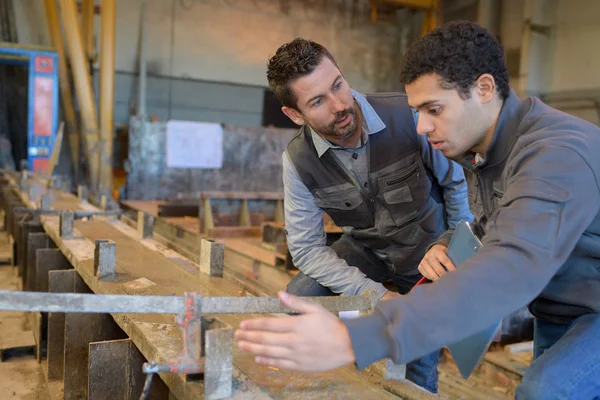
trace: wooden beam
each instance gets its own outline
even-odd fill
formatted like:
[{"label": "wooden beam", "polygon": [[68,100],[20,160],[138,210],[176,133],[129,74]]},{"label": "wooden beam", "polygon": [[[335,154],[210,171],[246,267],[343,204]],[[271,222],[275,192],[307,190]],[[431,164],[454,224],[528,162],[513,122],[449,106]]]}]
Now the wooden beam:
[{"label": "wooden beam", "polygon": [[206,191],[201,193],[201,199],[211,199],[218,200],[216,199],[235,200],[283,200],[283,193],[279,192],[240,192],[210,191]]}]

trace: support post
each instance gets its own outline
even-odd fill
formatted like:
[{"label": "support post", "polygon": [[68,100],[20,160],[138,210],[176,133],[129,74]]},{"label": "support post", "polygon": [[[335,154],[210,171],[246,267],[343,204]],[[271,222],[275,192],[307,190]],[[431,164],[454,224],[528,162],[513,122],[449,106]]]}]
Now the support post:
[{"label": "support post", "polygon": [[249,210],[248,205],[248,201],[245,199],[243,199],[241,205],[240,212],[239,225],[242,226],[250,226],[251,224]]},{"label": "support post", "polygon": [[114,123],[113,119],[114,109],[115,54],[115,38],[116,0],[102,0],[101,5],[101,40],[100,63],[100,105],[101,149],[100,153],[101,183],[101,190],[109,193],[112,192],[113,170],[113,141]]},{"label": "support post", "polygon": [[141,239],[151,238],[153,234],[154,216],[150,214],[146,213],[142,211],[138,211],[137,222],[137,231]]},{"label": "support post", "polygon": [[113,280],[116,276],[116,242],[109,240],[95,240],[94,263],[94,275],[101,280]]},{"label": "support post", "polygon": [[95,101],[92,88],[91,77],[89,73],[86,57],[83,46],[83,40],[77,14],[76,0],[59,0],[63,25],[65,32],[65,38],[67,45],[71,68],[73,72],[75,87],[78,101],[80,105],[80,110],[86,139],[85,141],[90,170],[90,181],[93,188],[97,188],[98,181],[99,161],[98,151],[95,151],[99,138],[98,120]]},{"label": "support post", "polygon": [[62,102],[66,125],[69,144],[70,145],[75,176],[78,176],[80,160],[80,129],[75,110],[73,96],[71,89],[71,80],[68,71],[66,59],[66,54],[62,37],[57,7],[56,0],[45,0],[46,15],[52,44],[58,55],[60,98]]},{"label": "support post", "polygon": [[221,277],[223,276],[224,260],[224,243],[220,243],[205,239],[201,239],[200,252],[200,271],[210,276]]},{"label": "support post", "polygon": [[64,211],[60,213],[59,226],[59,232],[61,237],[65,239],[69,239],[73,237],[73,233],[74,213],[73,211]]},{"label": "support post", "polygon": [[84,202],[84,203],[88,202],[88,191],[87,187],[83,185],[79,185],[78,188],[78,198],[80,202]]},{"label": "support post", "polygon": [[50,195],[46,194],[44,195],[42,195],[40,201],[40,209],[43,210],[50,210],[51,208],[52,199]]},{"label": "support post", "polygon": [[205,332],[204,339],[205,362],[204,383],[204,399],[211,400],[229,399],[232,394],[232,357],[233,331],[231,327],[214,318],[205,318],[208,323],[208,328]]}]

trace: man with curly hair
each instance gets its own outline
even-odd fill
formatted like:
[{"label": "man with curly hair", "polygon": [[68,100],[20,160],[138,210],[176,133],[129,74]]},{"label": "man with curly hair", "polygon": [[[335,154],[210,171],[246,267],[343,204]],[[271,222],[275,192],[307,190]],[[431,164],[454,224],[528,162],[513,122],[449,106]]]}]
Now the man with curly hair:
[{"label": "man with curly hair", "polygon": [[470,171],[470,199],[483,234],[483,249],[453,272],[439,273],[450,233],[443,235],[425,256],[423,273],[437,282],[419,287],[401,298],[380,303],[372,315],[342,322],[321,308],[284,293],[279,294],[282,301],[303,315],[295,317],[244,321],[236,334],[241,348],[257,355],[257,362],[301,370],[324,370],[355,362],[360,369],[381,358],[390,357],[397,362],[410,361],[442,346],[456,342],[484,329],[527,304],[535,318],[534,359],[516,393],[516,399],[596,399],[600,397],[600,196],[600,130],[597,126],[549,107],[536,98],[519,99],[510,86],[502,48],[493,35],[475,23],[460,21],[443,25],[416,41],[407,52],[401,76],[411,105],[419,113],[417,131],[446,156],[458,161]]},{"label": "man with curly hair", "polygon": [[[287,292],[301,296],[356,295],[371,289],[382,300],[401,296],[396,292],[387,290],[383,282],[390,280],[401,294],[407,293],[421,277],[418,266],[428,247],[448,228],[452,229],[461,220],[473,220],[468,205],[466,182],[461,166],[447,159],[417,133],[415,120],[404,93],[363,95],[351,89],[333,56],[321,44],[299,38],[281,46],[269,60],[267,70],[268,83],[283,106],[282,110],[292,121],[302,126],[298,136],[291,141],[282,157],[287,241],[294,263],[301,271],[288,283]],[[437,363],[439,352],[434,348],[432,353],[408,365],[406,375],[408,379],[433,392],[437,392]],[[339,240],[327,247],[323,224],[324,211],[345,231]]]}]

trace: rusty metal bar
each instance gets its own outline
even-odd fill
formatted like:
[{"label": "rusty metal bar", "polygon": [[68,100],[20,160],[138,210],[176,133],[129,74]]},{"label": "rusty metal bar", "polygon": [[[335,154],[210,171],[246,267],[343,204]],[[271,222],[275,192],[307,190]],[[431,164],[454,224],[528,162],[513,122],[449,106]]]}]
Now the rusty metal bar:
[{"label": "rusty metal bar", "polygon": [[[181,314],[185,309],[184,296],[156,296],[110,295],[69,293],[45,293],[6,291],[0,291],[0,310],[11,311],[33,311],[79,313],[131,313],[154,314]],[[198,297],[197,312],[201,314],[250,314],[273,313],[294,313],[290,309],[284,306],[278,298],[252,297]],[[369,310],[372,306],[370,293],[358,296],[341,296],[307,297],[302,300],[321,305],[329,311],[334,312],[360,310]]]},{"label": "rusty metal bar", "polygon": [[100,116],[101,138],[100,165],[100,192],[112,195],[113,167],[113,139],[114,123],[113,119],[114,109],[115,56],[115,40],[116,0],[102,0],[101,15],[101,37],[100,66]]},{"label": "rusty metal bar", "polygon": [[75,0],[59,0],[64,31],[71,64],[71,68],[73,72],[75,87],[80,108],[85,135],[85,140],[90,171],[90,180],[92,188],[97,188],[97,180],[99,168],[99,155],[97,145],[99,138],[98,120],[96,106],[92,86],[91,78],[88,69],[88,64],[84,53],[82,36],[78,19]]},{"label": "rusty metal bar", "polygon": [[58,55],[60,92],[65,120],[67,129],[67,134],[72,156],[75,176],[78,175],[80,160],[80,129],[75,109],[73,97],[71,90],[70,79],[67,66],[65,49],[62,37],[57,8],[56,0],[45,0],[46,16],[51,38],[51,42]]}]

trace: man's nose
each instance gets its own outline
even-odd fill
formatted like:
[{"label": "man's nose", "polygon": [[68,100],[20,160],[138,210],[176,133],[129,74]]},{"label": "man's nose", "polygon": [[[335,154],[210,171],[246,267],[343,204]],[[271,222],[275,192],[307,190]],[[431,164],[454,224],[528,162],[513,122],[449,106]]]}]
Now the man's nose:
[{"label": "man's nose", "polygon": [[420,113],[418,114],[417,115],[417,122],[416,129],[418,134],[421,135],[426,135],[431,133],[435,128],[433,123],[425,116]]}]

